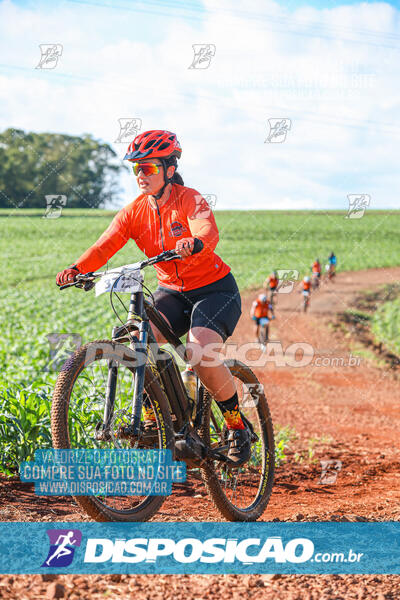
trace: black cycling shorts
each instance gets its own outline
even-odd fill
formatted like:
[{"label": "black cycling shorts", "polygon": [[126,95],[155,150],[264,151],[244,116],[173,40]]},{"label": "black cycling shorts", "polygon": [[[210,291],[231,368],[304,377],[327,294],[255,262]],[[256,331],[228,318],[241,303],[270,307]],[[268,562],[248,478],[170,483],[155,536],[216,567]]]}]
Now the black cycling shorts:
[{"label": "black cycling shorts", "polygon": [[232,334],[241,315],[241,298],[236,282],[231,272],[223,278],[213,283],[190,291],[182,292],[173,290],[159,286],[154,293],[155,306],[168,320],[173,330],[178,337],[182,336],[194,327],[204,327],[217,332],[224,341]]}]

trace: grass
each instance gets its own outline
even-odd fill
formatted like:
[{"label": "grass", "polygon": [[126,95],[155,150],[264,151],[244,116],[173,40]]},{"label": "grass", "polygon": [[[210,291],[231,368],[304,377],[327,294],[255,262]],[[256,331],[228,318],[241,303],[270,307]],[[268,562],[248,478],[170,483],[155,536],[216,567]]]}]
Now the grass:
[{"label": "grass", "polygon": [[288,426],[279,426],[279,425],[275,427],[275,463],[277,467],[284,463],[287,459],[286,452],[290,447],[291,443],[298,438],[296,431]]},{"label": "grass", "polygon": [[[303,275],[317,256],[324,262],[332,249],[338,255],[338,270],[354,270],[399,265],[400,241],[398,234],[400,226],[400,211],[378,211],[366,213],[360,220],[346,219],[343,212],[220,211],[215,214],[221,237],[216,251],[231,267],[241,289],[258,286],[273,268],[296,269]],[[33,209],[21,212],[1,209],[0,214],[0,251],[6,260],[1,276],[11,285],[24,285],[40,281],[49,286],[49,292],[53,285],[55,273],[70,264],[90,246],[108,226],[115,212],[100,210],[82,211],[65,210],[60,219],[41,219],[43,212]],[[132,240],[109,261],[112,266],[136,261],[143,256]],[[151,284],[155,284],[155,277],[153,273],[149,280]]]},{"label": "grass", "polygon": [[395,300],[390,301],[385,303],[377,310],[372,319],[372,323],[371,330],[374,335],[376,341],[382,343],[386,349],[400,357],[400,297]]},{"label": "grass", "polygon": [[[50,401],[50,392],[54,385],[57,373],[47,369],[50,345],[47,336],[55,332],[81,335],[82,344],[91,340],[110,337],[112,328],[116,323],[107,295],[96,298],[93,291],[88,293],[73,288],[60,292],[55,283],[55,274],[72,263],[92,244],[108,226],[115,212],[100,210],[65,210],[60,219],[43,219],[41,210],[4,210],[0,211],[0,253],[3,259],[0,275],[0,313],[3,319],[0,341],[0,360],[3,367],[0,374],[0,402],[14,394],[19,398],[22,391],[26,390],[32,403],[36,397],[35,411]],[[215,214],[220,233],[220,241],[216,251],[231,267],[241,290],[259,287],[272,269],[296,269],[303,275],[317,256],[324,262],[332,249],[338,256],[338,271],[398,265],[400,253],[400,211],[370,211],[360,220],[346,220],[344,212],[219,211]],[[399,306],[395,305],[389,319],[389,307],[382,311],[376,324],[376,335],[382,335],[388,340],[394,339],[398,330]],[[131,240],[109,262],[110,267],[133,262],[144,256]],[[154,291],[156,284],[155,271],[151,268],[146,271],[146,284]],[[14,430],[14,445],[28,443]],[[284,453],[286,441],[278,436],[278,462],[280,450]],[[45,442],[35,433],[37,443]],[[390,328],[394,318],[397,329]],[[5,425],[3,404],[3,433]]]},{"label": "grass", "polygon": [[[341,315],[342,325],[347,324],[351,325],[351,329],[347,333],[348,337],[353,337],[355,333],[360,332],[364,333],[368,332],[368,338],[377,346],[400,358],[400,283],[395,282],[381,287],[377,290],[371,291],[364,291],[355,299],[354,306]],[[376,354],[364,349],[364,358],[374,359],[376,364],[385,364],[385,361],[379,360]],[[357,351],[361,357],[363,349]],[[345,327],[344,331],[348,331]]]}]

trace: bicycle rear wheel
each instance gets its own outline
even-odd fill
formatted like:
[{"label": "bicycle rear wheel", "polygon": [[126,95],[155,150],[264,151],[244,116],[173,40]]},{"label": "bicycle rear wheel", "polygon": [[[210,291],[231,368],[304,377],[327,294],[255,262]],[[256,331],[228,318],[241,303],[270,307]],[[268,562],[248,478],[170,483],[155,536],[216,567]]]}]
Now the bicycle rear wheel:
[{"label": "bicycle rear wheel", "polygon": [[[252,371],[244,364],[236,360],[225,361],[233,375],[237,389],[241,414],[250,422],[254,430],[251,456],[248,462],[240,467],[228,467],[223,462],[209,459],[202,465],[201,472],[207,489],[216,507],[228,521],[254,521],[262,515],[268,503],[272,489],[274,473],[274,439],[272,421],[268,405],[261,385]],[[208,392],[204,389],[204,397],[202,421],[199,433],[203,441],[208,447],[226,454],[228,449],[227,444],[228,429],[216,403]]]},{"label": "bicycle rear wheel", "polygon": [[266,325],[260,326],[259,336],[259,340],[260,344],[264,345],[268,342],[269,332],[269,326],[268,324]]},{"label": "bicycle rear wheel", "polygon": [[[53,447],[59,449],[87,448],[98,449],[113,448],[117,449],[134,448],[174,449],[174,441],[173,428],[167,399],[150,368],[146,368],[145,381],[145,397],[155,416],[154,428],[146,434],[144,427],[140,436],[135,439],[122,439],[120,427],[129,425],[136,369],[128,363],[134,359],[134,354],[127,346],[107,340],[97,340],[82,347],[65,362],[57,379],[53,395],[51,420]],[[98,521],[146,521],[162,506],[165,496],[152,496],[143,494],[142,496],[133,495],[123,496],[74,496],[77,503],[93,518]],[[117,369],[117,383],[113,416],[111,427],[111,439],[106,441],[96,439],[96,425],[103,423],[108,370],[108,362],[112,359]]]}]

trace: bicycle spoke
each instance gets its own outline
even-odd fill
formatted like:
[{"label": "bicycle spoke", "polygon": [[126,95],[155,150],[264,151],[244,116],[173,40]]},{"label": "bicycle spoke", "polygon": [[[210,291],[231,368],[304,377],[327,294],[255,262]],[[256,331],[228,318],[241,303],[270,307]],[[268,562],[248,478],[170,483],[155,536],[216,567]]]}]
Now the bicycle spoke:
[{"label": "bicycle spoke", "polygon": [[[118,363],[114,410],[110,426],[110,440],[97,440],[96,435],[96,426],[103,422],[106,399],[105,391],[107,386],[108,364],[107,359],[100,359],[84,368],[76,380],[71,393],[69,411],[69,435],[71,448],[85,448],[110,449],[139,448],[150,447],[139,440],[131,441],[120,437],[120,426],[127,427],[131,420],[131,405],[134,388],[134,375],[131,370]],[[148,495],[138,496],[107,496],[95,495],[96,500],[112,509],[120,511],[128,511],[136,509],[147,499]],[[157,434],[151,447],[159,447]]]},{"label": "bicycle spoke", "polygon": [[[232,467],[218,461],[213,461],[214,472],[227,498],[234,507],[240,510],[248,510],[256,501],[265,476],[269,451],[265,446],[265,441],[261,434],[262,429],[256,405],[254,406],[248,404],[248,399],[251,395],[249,388],[241,381],[235,377],[235,383],[238,391],[239,405],[242,414],[252,425],[257,438],[252,445],[251,455],[248,463],[238,468]],[[222,453],[226,453],[228,449],[227,441],[228,431],[215,402],[213,400],[210,417],[210,440],[212,448]]]}]

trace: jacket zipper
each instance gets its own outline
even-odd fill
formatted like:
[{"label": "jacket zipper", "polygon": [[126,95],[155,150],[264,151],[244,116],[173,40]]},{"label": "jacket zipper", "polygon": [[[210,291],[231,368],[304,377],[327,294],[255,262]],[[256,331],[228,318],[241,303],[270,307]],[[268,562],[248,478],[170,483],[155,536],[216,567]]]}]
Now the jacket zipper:
[{"label": "jacket zipper", "polygon": [[156,204],[157,212],[159,218],[160,232],[162,247],[163,252],[165,250],[163,238],[162,228],[162,224],[161,217],[159,209],[157,200],[155,199]]},{"label": "jacket zipper", "polygon": [[[159,218],[160,234],[161,237],[162,249],[165,250],[163,237],[162,226],[162,222],[158,204],[157,200],[155,199],[157,209],[157,213]],[[183,280],[178,274],[177,265],[175,261],[174,262],[174,263],[176,274],[177,279],[180,279],[182,283],[180,292],[181,291],[183,291]]]}]

